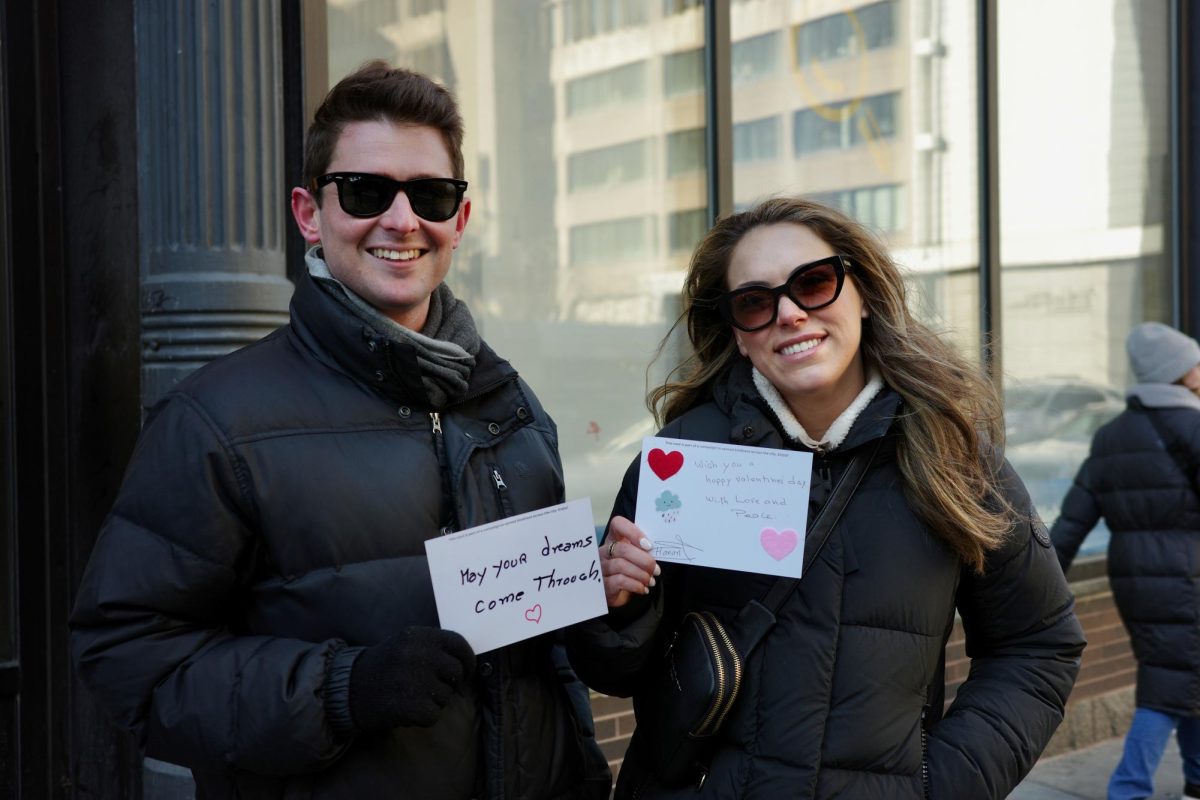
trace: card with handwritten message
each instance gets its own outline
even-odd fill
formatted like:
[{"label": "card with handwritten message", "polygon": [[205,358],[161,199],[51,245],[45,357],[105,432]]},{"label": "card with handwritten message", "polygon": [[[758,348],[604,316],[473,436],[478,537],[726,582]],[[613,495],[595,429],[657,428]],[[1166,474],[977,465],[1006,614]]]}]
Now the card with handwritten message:
[{"label": "card with handwritten message", "polygon": [[462,634],[478,654],[607,613],[590,501],[584,498],[426,541],[426,550],[441,627]]},{"label": "card with handwritten message", "polygon": [[643,443],[635,521],[654,543],[653,553],[658,560],[792,577],[801,576],[813,455],[794,451],[649,437]]}]

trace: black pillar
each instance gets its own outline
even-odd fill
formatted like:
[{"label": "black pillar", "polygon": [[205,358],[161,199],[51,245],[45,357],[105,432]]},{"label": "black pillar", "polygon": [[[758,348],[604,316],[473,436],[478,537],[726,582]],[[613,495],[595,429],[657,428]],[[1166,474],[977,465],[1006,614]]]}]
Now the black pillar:
[{"label": "black pillar", "polygon": [[159,0],[139,3],[136,14],[141,228],[142,402],[147,408],[190,370],[257,339],[284,323],[293,285],[286,278],[285,216],[289,198],[283,171],[283,105],[280,5],[246,0],[204,4],[190,0]]}]

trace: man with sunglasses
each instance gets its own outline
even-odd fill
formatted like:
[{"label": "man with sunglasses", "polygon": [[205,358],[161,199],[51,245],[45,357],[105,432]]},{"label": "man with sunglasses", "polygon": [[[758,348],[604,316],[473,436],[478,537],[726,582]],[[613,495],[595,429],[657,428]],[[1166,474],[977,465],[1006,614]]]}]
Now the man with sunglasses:
[{"label": "man with sunglasses", "polygon": [[460,635],[439,627],[423,544],[433,537],[563,501],[563,483],[554,424],[514,369],[482,342],[468,308],[443,283],[469,220],[459,111],[450,93],[423,76],[373,61],[336,84],[316,113],[305,142],[305,185],[291,191],[291,212],[308,243],[308,274],[296,287],[289,326],[190,375],[154,409],[85,574],[72,620],[74,652],[80,675],[121,726],[135,734],[149,755],[191,767],[201,797],[607,798],[611,776],[595,742],[587,696],[551,635],[477,655]]}]

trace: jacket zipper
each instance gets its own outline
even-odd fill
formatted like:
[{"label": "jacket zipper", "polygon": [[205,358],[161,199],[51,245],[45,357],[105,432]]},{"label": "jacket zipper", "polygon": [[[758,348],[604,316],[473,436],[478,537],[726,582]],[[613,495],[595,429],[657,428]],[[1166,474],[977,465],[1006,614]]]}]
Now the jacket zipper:
[{"label": "jacket zipper", "polygon": [[926,720],[930,706],[926,705],[922,708],[920,723],[921,747],[921,754],[922,760],[921,765],[923,796],[926,800],[930,800],[930,779],[928,759],[928,735],[926,727]]},{"label": "jacket zipper", "polygon": [[508,495],[508,487],[504,479],[496,465],[488,465],[491,472],[491,478],[497,493],[497,497],[503,516],[508,517],[514,515]]},{"label": "jacket zipper", "polygon": [[441,510],[441,519],[445,522],[440,530],[440,535],[445,535],[455,532],[455,517],[450,489],[450,478],[445,451],[441,421],[439,412],[430,412],[431,432],[435,454],[438,463],[442,489]]},{"label": "jacket zipper", "polygon": [[814,452],[814,459],[813,470],[820,478],[824,484],[831,486],[832,484],[831,468],[827,454],[822,448],[818,447]]}]

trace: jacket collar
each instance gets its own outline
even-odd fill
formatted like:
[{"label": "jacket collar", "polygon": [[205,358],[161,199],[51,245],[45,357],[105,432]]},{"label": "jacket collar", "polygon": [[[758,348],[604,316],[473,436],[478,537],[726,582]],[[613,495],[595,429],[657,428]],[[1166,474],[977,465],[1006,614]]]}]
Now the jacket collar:
[{"label": "jacket collar", "polygon": [[[398,341],[356,316],[326,293],[312,276],[306,274],[299,279],[290,305],[291,326],[297,337],[322,361],[392,401],[410,406],[417,410],[434,410],[422,383],[416,348],[409,343]],[[507,381],[516,379],[516,371],[484,342],[480,348],[464,400],[477,396]]]},{"label": "jacket collar", "polygon": [[[798,446],[789,442],[785,444],[781,423],[754,385],[751,365],[748,359],[740,358],[714,386],[714,402],[731,419],[730,441],[739,444],[782,448]],[[837,451],[846,452],[888,434],[899,412],[902,398],[886,384],[861,412]],[[800,445],[799,449],[810,449]]]}]

